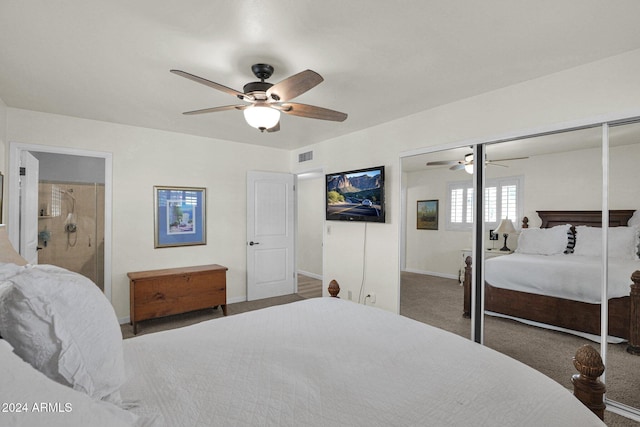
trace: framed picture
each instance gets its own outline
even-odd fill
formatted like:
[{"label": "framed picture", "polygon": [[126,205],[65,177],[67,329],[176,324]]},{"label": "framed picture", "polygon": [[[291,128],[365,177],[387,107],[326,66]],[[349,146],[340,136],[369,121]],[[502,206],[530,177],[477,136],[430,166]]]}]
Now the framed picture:
[{"label": "framed picture", "polygon": [[154,186],[154,208],[155,248],[195,245],[206,245],[206,189],[195,187],[176,187]]},{"label": "framed picture", "polygon": [[439,213],[438,206],[439,200],[423,200],[421,201],[417,201],[417,229],[430,230],[438,230],[438,221]]}]

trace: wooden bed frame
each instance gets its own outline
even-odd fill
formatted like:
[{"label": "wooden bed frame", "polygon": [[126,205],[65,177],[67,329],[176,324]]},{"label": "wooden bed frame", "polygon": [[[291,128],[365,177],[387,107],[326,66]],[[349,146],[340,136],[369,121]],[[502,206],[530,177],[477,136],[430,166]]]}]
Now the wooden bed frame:
[{"label": "wooden bed frame", "polygon": [[[601,334],[600,313],[600,304],[594,304],[512,290],[497,288],[485,282],[485,310],[581,332],[597,335]],[[627,339],[629,343],[627,351],[632,354],[640,355],[640,271],[635,271],[630,279],[630,296],[609,299],[609,335]],[[548,228],[561,224],[583,225],[601,227],[601,211],[536,211],[542,220],[541,228]],[[467,257],[464,278],[464,315],[469,318],[471,309],[471,280],[472,262],[471,257]],[[612,210],[609,214],[609,226],[626,226],[635,210]],[[523,220],[523,228],[528,228],[528,220],[525,216]]]},{"label": "wooden bed frame", "polygon": [[[604,420],[604,411],[606,407],[603,397],[606,390],[605,386],[599,379],[605,369],[603,362],[597,350],[590,345],[586,344],[578,349],[572,360],[575,368],[579,373],[572,376],[572,382],[574,389],[574,396],[593,412],[602,420]],[[330,297],[339,298],[340,286],[336,280],[331,280],[328,289]]]}]

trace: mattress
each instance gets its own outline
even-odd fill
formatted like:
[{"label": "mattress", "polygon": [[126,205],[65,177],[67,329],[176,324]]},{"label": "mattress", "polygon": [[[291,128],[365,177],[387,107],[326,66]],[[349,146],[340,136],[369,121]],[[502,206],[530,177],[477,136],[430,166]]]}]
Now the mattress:
[{"label": "mattress", "polygon": [[127,339],[123,344],[129,379],[121,390],[123,400],[137,403],[133,411],[141,415],[160,414],[167,426],[372,426],[424,426],[479,425],[530,426],[605,425],[567,390],[546,376],[511,358],[461,337],[392,313],[334,298],[315,298],[289,304],[212,320],[188,327]]},{"label": "mattress", "polygon": [[[486,259],[484,273],[486,282],[495,287],[551,296],[590,303],[600,303],[602,288],[602,262],[600,257],[581,256],[573,254],[543,255],[532,255],[515,253],[507,255]],[[608,266],[608,298],[615,298],[629,295],[632,282],[630,278],[633,272],[640,269],[640,260],[610,258]]]}]

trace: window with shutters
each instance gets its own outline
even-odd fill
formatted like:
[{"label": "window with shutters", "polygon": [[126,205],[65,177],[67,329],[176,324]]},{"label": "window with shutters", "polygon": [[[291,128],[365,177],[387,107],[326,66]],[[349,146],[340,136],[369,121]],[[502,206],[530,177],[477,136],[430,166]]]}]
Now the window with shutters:
[{"label": "window with shutters", "polygon": [[[522,208],[523,176],[492,179],[487,179],[485,183],[484,200],[484,215],[486,227],[497,227],[501,219],[511,219],[517,227],[523,214]],[[447,184],[448,189],[447,218],[447,230],[471,230],[473,222],[474,196],[473,181],[451,182]]]}]

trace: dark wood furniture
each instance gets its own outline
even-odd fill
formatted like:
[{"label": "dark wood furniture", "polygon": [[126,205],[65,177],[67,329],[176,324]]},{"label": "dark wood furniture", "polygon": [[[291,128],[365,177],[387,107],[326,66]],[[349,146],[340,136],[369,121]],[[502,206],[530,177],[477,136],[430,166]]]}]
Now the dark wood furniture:
[{"label": "dark wood furniture", "polygon": [[[485,282],[485,310],[573,330],[597,335],[601,334],[600,305],[530,293],[497,288]],[[629,340],[627,351],[633,354],[640,354],[640,272],[635,272],[630,279],[630,296],[608,299],[609,329],[610,335]],[[560,224],[584,225],[601,227],[601,211],[537,211],[542,221],[542,228],[549,228]],[[471,309],[471,280],[472,260],[469,256],[466,261],[464,287],[464,315],[469,317]],[[609,214],[609,226],[626,226],[635,210],[612,210]]]},{"label": "dark wood furniture", "polygon": [[130,280],[130,317],[134,334],[137,334],[137,323],[140,321],[213,307],[220,305],[225,316],[227,315],[226,304],[226,274],[227,268],[216,264],[208,265],[134,272],[127,273]]}]

